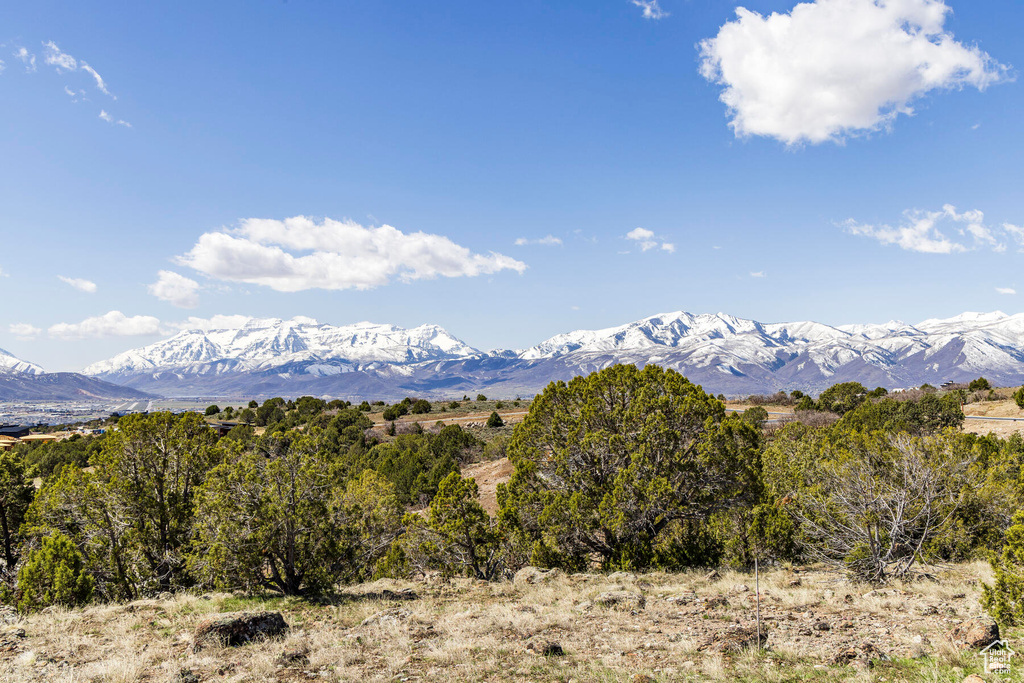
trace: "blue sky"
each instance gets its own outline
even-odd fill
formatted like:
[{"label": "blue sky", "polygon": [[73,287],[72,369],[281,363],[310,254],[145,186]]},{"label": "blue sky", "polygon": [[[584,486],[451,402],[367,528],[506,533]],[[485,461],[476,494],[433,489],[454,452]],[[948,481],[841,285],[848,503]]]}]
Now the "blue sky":
[{"label": "blue sky", "polygon": [[477,348],[527,347],[563,331],[614,325],[664,311],[726,312],[767,322],[811,319],[831,324],[948,317],[967,310],[1020,312],[1024,211],[1020,192],[1022,27],[1024,7],[1008,0],[822,0],[797,6],[793,1],[593,0],[410,3],[385,0],[367,2],[67,3],[41,1],[0,6],[0,224],[5,246],[0,252],[0,346],[49,370],[71,370],[220,316],[309,317],[336,324],[368,320],[409,326],[436,322]]}]

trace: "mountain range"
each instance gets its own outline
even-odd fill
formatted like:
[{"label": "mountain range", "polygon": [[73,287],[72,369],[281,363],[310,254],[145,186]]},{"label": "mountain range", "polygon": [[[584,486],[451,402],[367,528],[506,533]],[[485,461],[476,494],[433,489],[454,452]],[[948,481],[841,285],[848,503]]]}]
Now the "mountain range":
[{"label": "mountain range", "polygon": [[47,373],[39,366],[23,360],[0,348],[0,400],[31,401],[81,401],[138,398],[150,397],[145,392],[75,373]]},{"label": "mountain range", "polygon": [[[367,322],[337,327],[301,317],[290,320],[253,318],[238,328],[186,330],[164,340],[88,366],[82,373],[92,379],[156,395],[230,397],[313,395],[391,400],[409,395],[448,397],[480,392],[501,397],[535,394],[552,380],[564,380],[618,363],[657,364],[676,369],[709,391],[733,396],[796,389],[815,393],[837,382],[859,381],[868,386],[905,387],[985,377],[999,385],[1024,384],[1024,314],[968,313],[944,320],[927,320],[914,326],[897,320],[882,324],[833,326],[812,322],[766,324],[721,313],[696,315],[678,312],[652,316],[617,327],[560,334],[528,349],[484,351],[475,349],[434,324],[409,329]],[[40,373],[38,367],[26,364],[20,373]],[[20,368],[15,361],[0,360],[0,367]]]}]

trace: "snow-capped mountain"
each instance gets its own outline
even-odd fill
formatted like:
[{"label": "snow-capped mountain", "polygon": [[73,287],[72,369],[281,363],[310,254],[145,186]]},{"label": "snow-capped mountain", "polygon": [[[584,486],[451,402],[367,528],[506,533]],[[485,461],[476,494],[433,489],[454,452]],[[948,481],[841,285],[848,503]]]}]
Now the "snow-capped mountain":
[{"label": "snow-capped mountain", "polygon": [[657,364],[678,370],[711,392],[735,395],[793,389],[816,392],[840,381],[858,381],[871,386],[899,387],[967,380],[983,375],[1001,385],[1024,383],[1024,315],[968,313],[945,320],[928,320],[913,326],[896,320],[884,324],[832,326],[811,322],[766,324],[721,313],[694,315],[683,311],[653,316],[617,327],[560,334],[526,350],[483,353],[467,345],[437,326],[423,326],[411,330],[368,323],[337,327],[302,318],[290,320],[251,320],[240,328],[184,331],[172,338],[88,367],[85,373],[155,393],[175,395],[297,395],[305,393],[345,397],[386,398],[416,394],[445,396],[486,389],[499,396],[536,393],[552,380],[564,380],[618,363]]},{"label": "snow-capped mountain", "polygon": [[3,349],[0,349],[0,374],[16,374],[38,375],[44,372],[42,368],[30,362],[24,361]]},{"label": "snow-capped mountain", "polygon": [[33,401],[104,400],[115,398],[145,398],[150,396],[141,391],[74,373],[47,373],[38,365],[25,361],[0,348],[0,400]]},{"label": "snow-capped mountain", "polygon": [[480,353],[437,326],[425,325],[411,329],[365,322],[344,326],[321,324],[310,318],[299,317],[286,321],[279,319],[251,319],[239,328],[185,330],[170,338],[142,348],[128,351],[108,360],[90,365],[83,372],[89,375],[108,377],[126,377],[142,373],[211,374],[250,372],[281,368],[313,374],[331,375],[351,371],[370,364],[398,365],[466,357]]}]

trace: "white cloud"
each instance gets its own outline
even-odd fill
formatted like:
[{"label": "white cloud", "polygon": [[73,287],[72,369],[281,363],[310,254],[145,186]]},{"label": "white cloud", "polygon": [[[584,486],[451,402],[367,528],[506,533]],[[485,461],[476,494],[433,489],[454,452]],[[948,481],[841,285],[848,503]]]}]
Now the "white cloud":
[{"label": "white cloud", "polygon": [[284,220],[246,219],[236,228],[203,234],[188,253],[179,258],[178,262],[216,279],[264,285],[285,293],[313,289],[339,290],[350,289],[364,290],[388,284],[394,279],[407,282],[438,277],[459,277],[496,273],[503,270],[526,271],[526,264],[498,253],[475,254],[444,236],[419,232],[406,234],[391,226],[365,227],[351,221],[319,220],[298,216]]},{"label": "white cloud", "polygon": [[637,227],[626,234],[624,238],[636,242],[641,251],[644,252],[660,247],[661,250],[671,253],[675,253],[675,245],[671,243],[661,241],[653,231],[641,227]]},{"label": "white cloud", "polygon": [[1002,227],[1007,236],[1014,240],[1017,244],[1019,249],[1017,250],[1024,252],[1024,227],[1018,226],[1008,223],[1004,223]]},{"label": "white cloud", "polygon": [[[105,81],[95,69],[85,61],[77,60],[72,56],[61,51],[59,47],[51,40],[44,44],[44,60],[46,64],[56,66],[58,73],[63,70],[72,71],[80,70],[86,72],[94,79],[96,88],[113,99],[118,99],[109,90]],[[100,116],[106,120],[112,122],[103,111]],[[65,90],[69,95],[73,93],[65,85]],[[21,47],[21,51],[27,52]],[[34,56],[32,60],[34,66]]]},{"label": "white cloud", "polygon": [[654,235],[653,231],[639,227],[637,227],[626,234],[626,239],[632,240],[636,242],[642,251],[647,251],[657,246],[657,242],[653,239]]},{"label": "white cloud", "polygon": [[537,245],[546,246],[559,246],[563,244],[562,239],[549,234],[544,237],[536,239],[521,238],[517,238],[514,243],[517,246]]},{"label": "white cloud", "polygon": [[27,323],[14,323],[9,325],[9,331],[19,339],[25,341],[31,340],[38,336],[42,331],[41,329]]},{"label": "white cloud", "polygon": [[[903,224],[896,227],[885,225],[877,226],[858,223],[851,219],[842,224],[851,234],[875,239],[884,245],[896,245],[905,250],[923,253],[950,254],[985,248],[998,252],[1006,251],[1006,245],[999,237],[1010,237],[1024,245],[1024,229],[1016,233],[1017,227],[1005,223],[1001,235],[997,235],[995,230],[985,225],[983,211],[973,210],[958,213],[955,206],[947,204],[939,211],[929,211],[911,210],[905,211]],[[951,238],[947,235],[951,231],[961,239]]]},{"label": "white cloud", "polygon": [[788,144],[821,143],[890,127],[899,114],[913,115],[913,102],[931,91],[972,86],[980,90],[1007,77],[1007,68],[976,47],[960,44],[943,27],[950,8],[941,0],[817,0],[797,4],[789,14],[773,13],[766,17],[741,7],[736,9],[737,18],[721,27],[717,37],[700,42],[701,74],[710,81],[725,87],[719,99],[729,108],[730,125],[739,138],[752,135],[773,137]]},{"label": "white cloud", "polygon": [[116,120],[107,112],[104,110],[100,111],[99,118],[109,123],[120,125],[126,127],[131,128],[132,126],[129,122],[120,119]]},{"label": "white cloud", "polygon": [[6,65],[4,61],[2,60],[0,60],[0,74],[2,74],[6,67]]},{"label": "white cloud", "polygon": [[159,320],[152,316],[125,316],[122,312],[114,310],[100,316],[87,318],[79,323],[59,323],[49,327],[48,332],[51,337],[70,339],[132,336],[154,335],[163,333]]},{"label": "white cloud", "polygon": [[996,287],[995,290],[998,294],[1003,295],[1016,295],[1016,290],[1012,288]]},{"label": "white cloud", "polygon": [[116,100],[117,98],[109,92],[103,79],[91,66],[84,62],[81,63],[81,69],[92,75],[96,82],[96,86],[100,91]]},{"label": "white cloud", "polygon": [[750,272],[750,277],[755,278],[763,278],[767,277],[767,275],[765,271],[759,271],[755,272]]},{"label": "white cloud", "polygon": [[631,0],[632,4],[642,9],[642,16],[646,19],[661,19],[669,16],[669,13],[661,9],[657,0]]},{"label": "white cloud", "polygon": [[79,291],[86,293],[95,293],[97,290],[97,285],[93,282],[85,279],[77,278],[70,278],[63,276],[58,276],[58,279]]},{"label": "white cloud", "polygon": [[206,331],[220,329],[236,329],[243,326],[252,319],[250,316],[240,315],[216,315],[209,318],[202,318],[191,316],[183,321],[170,323],[169,326],[179,331],[184,330],[201,330]]},{"label": "white cloud", "polygon": [[27,49],[22,47],[12,54],[25,65],[26,72],[30,73],[36,71],[36,58],[34,54],[29,53]]},{"label": "white cloud", "polygon": [[198,293],[200,286],[196,281],[171,271],[161,270],[158,274],[158,281],[147,286],[148,292],[159,299],[180,308],[196,308],[199,304],[199,297]]},{"label": "white cloud", "polygon": [[46,64],[56,66],[58,71],[63,70],[75,71],[78,67],[77,60],[72,56],[62,52],[53,41],[49,41],[44,44],[44,60]]}]

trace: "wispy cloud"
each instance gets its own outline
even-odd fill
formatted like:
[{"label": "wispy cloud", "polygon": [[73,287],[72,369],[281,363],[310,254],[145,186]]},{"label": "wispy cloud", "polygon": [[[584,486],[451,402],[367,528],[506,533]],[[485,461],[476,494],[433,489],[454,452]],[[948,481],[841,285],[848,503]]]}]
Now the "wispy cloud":
[{"label": "wispy cloud", "polygon": [[708,80],[723,87],[720,99],[726,105],[735,136],[768,136],[790,144],[833,142],[891,127],[900,114],[913,115],[913,102],[929,93],[969,86],[982,90],[1009,77],[1009,70],[977,47],[960,44],[943,26],[951,9],[941,0],[906,0],[882,2],[867,0],[819,0],[798,3],[790,13],[759,14],[739,6],[735,20],[723,24],[716,37],[700,42],[701,74]]},{"label": "wispy cloud", "polygon": [[512,270],[522,274],[527,264],[499,253],[477,254],[443,236],[421,232],[405,233],[391,226],[365,227],[353,222],[297,216],[283,220],[245,219],[238,227],[203,234],[189,252],[177,259],[179,263],[215,279],[263,285],[279,291],[294,292],[312,289],[339,290],[351,289],[364,290],[386,285],[395,280],[406,282],[443,277],[470,277]]},{"label": "wispy cloud", "polygon": [[147,289],[150,294],[163,301],[167,302],[176,307],[190,309],[199,306],[199,293],[200,285],[196,281],[171,271],[161,270],[158,274],[158,279],[155,283],[148,285]]},{"label": "wispy cloud", "polygon": [[109,90],[103,77],[91,66],[87,62],[78,60],[69,54],[64,52],[52,41],[48,41],[44,44],[44,62],[48,65],[56,66],[58,72],[67,71],[84,71],[94,79],[96,88],[113,99],[118,99]]},{"label": "wispy cloud", "polygon": [[630,0],[632,4],[642,9],[642,14],[643,18],[648,19],[658,20],[669,16],[669,13],[663,10],[659,5],[658,0]]},{"label": "wispy cloud", "polygon": [[[110,91],[107,83],[97,70],[88,63],[73,56],[61,50],[55,42],[51,40],[43,43],[43,60],[46,65],[53,66],[59,74],[82,72],[88,75],[94,82],[95,88],[112,99],[117,101],[117,97]],[[27,48],[21,47],[13,54],[26,65],[26,71],[31,72],[35,71],[35,56],[28,52]],[[132,127],[131,123],[123,119],[117,118],[102,108],[98,116],[101,120],[128,128]],[[83,90],[72,88],[65,84],[64,92],[70,96],[73,102],[88,101]]]},{"label": "wispy cloud", "polygon": [[996,287],[995,290],[998,294],[1003,295],[1014,295],[1018,292],[1013,288],[1000,287]]},{"label": "wispy cloud", "polygon": [[750,277],[755,278],[763,278],[767,277],[767,275],[765,271],[759,271],[755,272],[750,272]]},{"label": "wispy cloud", "polygon": [[652,231],[641,227],[637,227],[626,234],[625,239],[632,241],[643,252],[658,248],[669,253],[675,253],[675,246],[673,243],[665,242]]},{"label": "wispy cloud", "polygon": [[24,64],[26,73],[31,73],[36,71],[36,56],[32,54],[24,47],[20,47],[12,54]]},{"label": "wispy cloud", "polygon": [[6,64],[1,58],[0,60],[0,74],[2,74],[6,68]]},{"label": "wispy cloud", "polygon": [[168,327],[172,328],[177,331],[186,330],[199,330],[236,329],[245,325],[251,318],[250,316],[240,315],[216,315],[209,318],[202,318],[191,316],[185,320],[169,323]]},{"label": "wispy cloud", "polygon": [[131,128],[133,126],[128,122],[121,119],[116,119],[104,110],[100,111],[99,118],[109,123]]},{"label": "wispy cloud", "polygon": [[895,245],[907,251],[937,254],[950,254],[982,249],[1001,252],[1007,250],[1006,239],[1012,239],[1024,248],[1024,230],[1010,224],[1004,224],[1001,230],[986,225],[983,211],[971,210],[959,213],[953,205],[947,204],[939,211],[908,210],[904,212],[904,220],[899,226],[863,224],[851,219],[841,224],[850,234],[874,239],[884,245]]},{"label": "wispy cloud", "polygon": [[52,41],[48,41],[44,43],[44,62],[48,65],[55,66],[58,71],[64,70],[73,71],[77,70],[78,66],[77,60],[72,56],[61,51],[59,47]]},{"label": "wispy cloud", "polygon": [[155,335],[163,333],[160,322],[156,317],[140,315],[130,317],[117,310],[113,310],[103,315],[87,318],[78,323],[59,323],[52,326],[48,329],[49,336],[62,339],[75,339]]},{"label": "wispy cloud", "polygon": [[563,244],[563,240],[550,234],[543,237],[535,239],[531,239],[522,237],[515,240],[514,244],[517,246],[538,245],[545,246],[559,246]]},{"label": "wispy cloud", "polygon": [[71,278],[63,276],[58,276],[59,280],[67,284],[77,290],[86,293],[95,293],[97,290],[97,285],[90,280],[78,278]]},{"label": "wispy cloud", "polygon": [[41,329],[30,324],[26,323],[14,323],[9,325],[9,332],[22,341],[28,341],[37,337],[42,331]]},{"label": "wispy cloud", "polygon": [[92,75],[96,82],[96,86],[100,91],[116,100],[117,98],[110,93],[102,77],[90,66],[86,63],[82,61],[81,69]]}]

